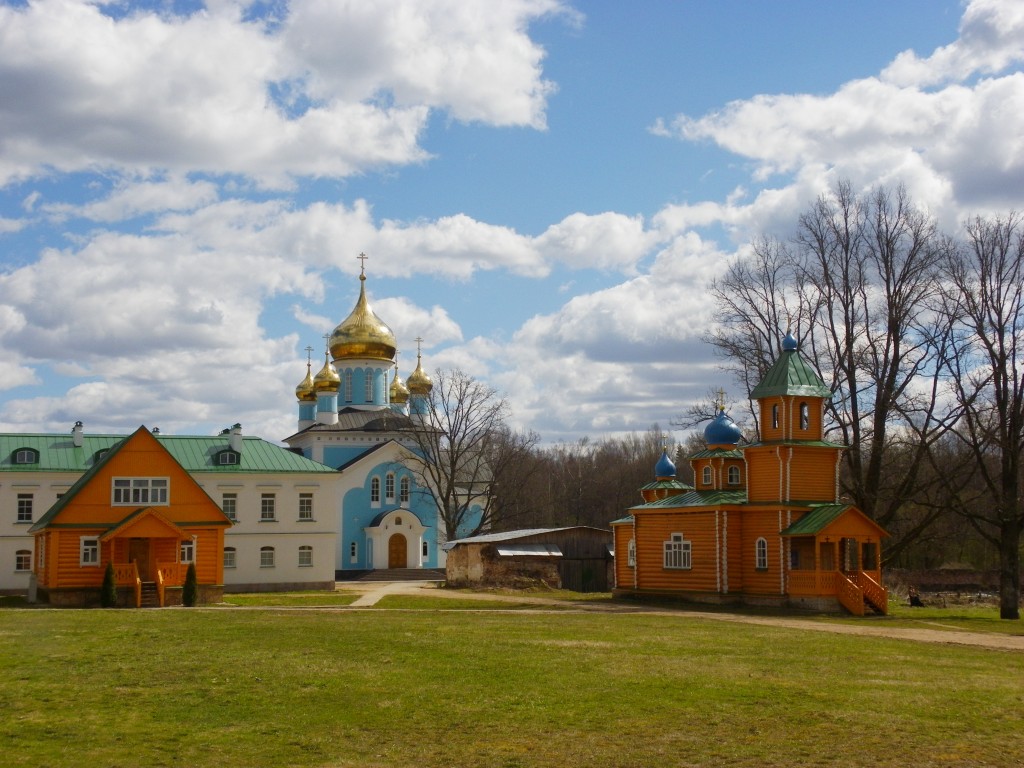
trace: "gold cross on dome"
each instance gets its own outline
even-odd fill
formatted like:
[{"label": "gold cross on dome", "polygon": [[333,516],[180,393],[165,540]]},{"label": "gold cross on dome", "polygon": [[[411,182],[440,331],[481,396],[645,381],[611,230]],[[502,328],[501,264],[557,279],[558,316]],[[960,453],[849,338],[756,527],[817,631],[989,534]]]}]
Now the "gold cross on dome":
[{"label": "gold cross on dome", "polygon": [[365,253],[361,252],[356,259],[361,261],[361,274],[365,274],[365,262],[368,258]]},{"label": "gold cross on dome", "polygon": [[717,410],[721,411],[725,411],[725,393],[724,389],[720,387],[717,393]]}]

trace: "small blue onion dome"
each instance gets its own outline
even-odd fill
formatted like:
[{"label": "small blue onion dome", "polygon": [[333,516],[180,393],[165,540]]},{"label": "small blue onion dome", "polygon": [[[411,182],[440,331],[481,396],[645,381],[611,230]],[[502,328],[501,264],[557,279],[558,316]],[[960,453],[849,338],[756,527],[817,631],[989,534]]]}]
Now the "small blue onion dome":
[{"label": "small blue onion dome", "polygon": [[667,449],[663,449],[663,453],[656,465],[655,470],[655,478],[668,478],[675,477],[677,473],[676,466],[668,456]]},{"label": "small blue onion dome", "polygon": [[738,444],[742,436],[741,430],[722,409],[715,418],[707,426],[704,431],[704,438],[707,445],[722,444]]},{"label": "small blue onion dome", "polygon": [[787,333],[782,342],[782,347],[783,351],[796,351],[799,345],[797,339],[792,335],[791,331],[787,330]]}]

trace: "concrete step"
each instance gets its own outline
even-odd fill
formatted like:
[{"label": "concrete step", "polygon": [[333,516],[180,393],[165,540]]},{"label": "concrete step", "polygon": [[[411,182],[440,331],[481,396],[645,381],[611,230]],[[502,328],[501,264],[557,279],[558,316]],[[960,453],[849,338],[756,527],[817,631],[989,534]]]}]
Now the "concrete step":
[{"label": "concrete step", "polygon": [[369,582],[419,581],[444,581],[446,577],[444,569],[424,569],[406,568],[404,569],[380,569],[367,572],[358,578],[358,581]]}]

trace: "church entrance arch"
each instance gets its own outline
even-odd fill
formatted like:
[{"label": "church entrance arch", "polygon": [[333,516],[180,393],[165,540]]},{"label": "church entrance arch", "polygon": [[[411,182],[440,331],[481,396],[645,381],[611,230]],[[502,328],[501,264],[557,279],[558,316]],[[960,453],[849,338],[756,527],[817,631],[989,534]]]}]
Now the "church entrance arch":
[{"label": "church entrance arch", "polygon": [[406,537],[400,533],[395,533],[388,539],[388,568],[404,568],[408,567],[408,562],[407,558],[408,550]]}]

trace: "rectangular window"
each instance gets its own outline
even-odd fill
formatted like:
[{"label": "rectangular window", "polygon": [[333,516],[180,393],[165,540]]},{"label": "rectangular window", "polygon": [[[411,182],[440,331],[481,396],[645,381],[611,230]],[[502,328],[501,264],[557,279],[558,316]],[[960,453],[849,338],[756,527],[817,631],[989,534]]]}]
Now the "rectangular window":
[{"label": "rectangular window", "polygon": [[271,568],[275,567],[275,551],[273,547],[262,547],[260,551],[260,568]]},{"label": "rectangular window", "polygon": [[408,503],[410,499],[410,479],[407,477],[402,477],[400,483],[400,503]]},{"label": "rectangular window", "polygon": [[225,547],[224,552],[224,568],[236,568],[236,549],[232,547]]},{"label": "rectangular window", "polygon": [[276,521],[276,496],[272,493],[263,493],[261,496],[261,502],[260,521]]},{"label": "rectangular window", "polygon": [[353,540],[350,544],[350,562],[357,562],[357,544]]},{"label": "rectangular window", "polygon": [[313,493],[299,493],[299,512],[298,519],[301,521],[313,521]]},{"label": "rectangular window", "polygon": [[113,478],[112,505],[167,505],[169,482],[168,478]]},{"label": "rectangular window", "polygon": [[195,562],[195,541],[190,539],[188,540],[182,540],[180,547],[180,562],[186,564]]},{"label": "rectangular window", "polygon": [[373,373],[369,369],[366,373],[365,382],[365,402],[372,403],[374,399],[373,394]]},{"label": "rectangular window", "polygon": [[380,481],[379,477],[373,477],[371,480],[371,485],[370,498],[372,504],[380,504]]},{"label": "rectangular window", "polygon": [[98,537],[80,537],[80,566],[99,566],[99,544]]},{"label": "rectangular window", "polygon": [[237,493],[224,493],[222,496],[222,510],[228,518],[234,522],[237,522]]},{"label": "rectangular window", "polygon": [[26,572],[31,571],[31,552],[28,550],[19,550],[16,552],[15,571],[18,572]]},{"label": "rectangular window", "polygon": [[672,534],[670,540],[664,542],[664,554],[663,567],[666,569],[691,569],[691,542],[684,540],[682,534]]},{"label": "rectangular window", "polygon": [[298,553],[298,567],[310,567],[314,564],[312,558],[313,552],[313,548],[310,546],[300,546]]},{"label": "rectangular window", "polygon": [[16,521],[19,523],[31,523],[33,518],[33,494],[18,493],[17,496],[17,516]]}]

